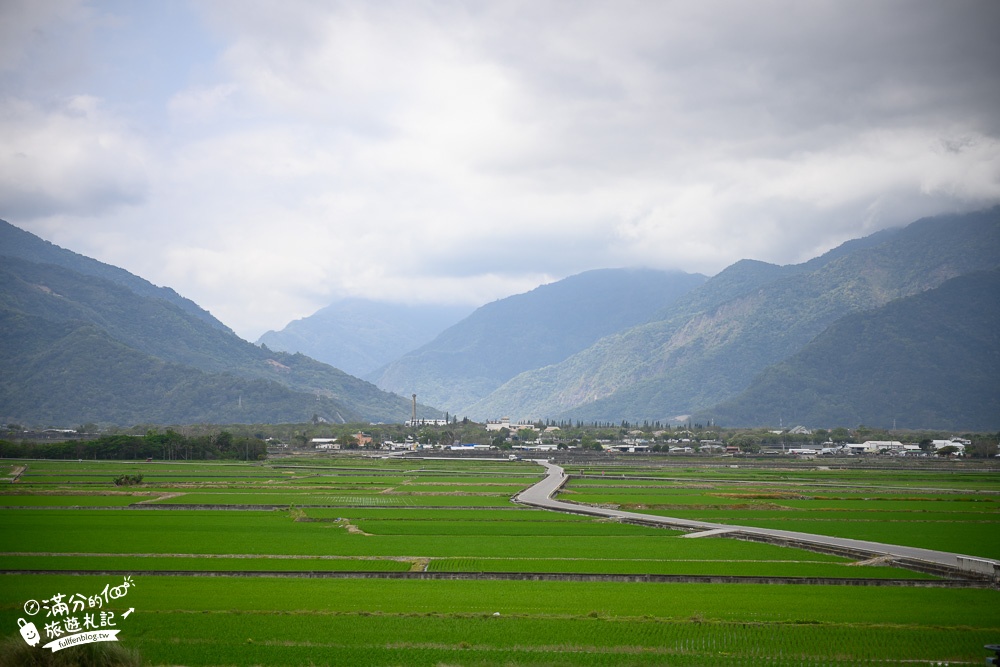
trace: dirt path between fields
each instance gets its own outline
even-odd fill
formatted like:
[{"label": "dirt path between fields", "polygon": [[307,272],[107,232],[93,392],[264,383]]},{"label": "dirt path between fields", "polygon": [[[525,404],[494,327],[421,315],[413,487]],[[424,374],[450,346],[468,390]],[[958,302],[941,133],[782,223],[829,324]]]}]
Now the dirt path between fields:
[{"label": "dirt path between fields", "polygon": [[695,575],[632,575],[545,573],[461,573],[416,571],[400,572],[310,571],[254,571],[144,570],[8,570],[0,571],[0,575],[41,575],[142,576],[260,578],[315,578],[360,579],[520,581],[564,581],[587,582],[642,583],[760,584],[897,587],[943,588],[993,588],[989,582],[963,579],[867,579],[812,577],[736,576]]}]

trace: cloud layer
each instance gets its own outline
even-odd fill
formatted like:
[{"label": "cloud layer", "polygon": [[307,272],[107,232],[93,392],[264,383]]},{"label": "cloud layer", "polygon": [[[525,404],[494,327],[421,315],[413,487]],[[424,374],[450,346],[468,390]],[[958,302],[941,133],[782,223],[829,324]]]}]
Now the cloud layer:
[{"label": "cloud layer", "polygon": [[113,4],[20,1],[0,7],[0,82],[8,93],[0,97],[0,217],[67,247],[118,265],[191,297],[250,339],[343,296],[478,304],[590,268],[639,265],[712,273],[745,256],[779,263],[804,260],[846,239],[938,212],[977,208],[1000,201],[1000,42],[1000,5],[984,1],[843,3],[837,2],[226,2]]}]

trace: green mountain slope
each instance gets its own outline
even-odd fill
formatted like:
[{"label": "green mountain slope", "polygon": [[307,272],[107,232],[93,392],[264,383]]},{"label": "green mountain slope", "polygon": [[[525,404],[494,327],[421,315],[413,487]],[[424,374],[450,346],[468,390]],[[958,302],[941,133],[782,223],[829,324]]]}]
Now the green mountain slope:
[{"label": "green mountain slope", "polygon": [[427,343],[444,330],[470,314],[472,307],[453,306],[394,304],[358,299],[344,299],[328,306],[307,317],[289,323],[283,330],[266,332],[257,342],[275,350],[301,353],[345,371],[357,377],[364,377],[409,352]]},{"label": "green mountain slope", "polygon": [[[298,421],[316,414],[331,421],[355,420],[402,421],[410,415],[410,402],[301,354],[279,353],[255,346],[170,300],[138,292],[120,280],[109,280],[92,271],[84,274],[60,265],[38,263],[7,254],[0,263],[0,310],[7,322],[20,324],[6,333],[3,375],[4,400],[0,405],[0,416],[28,423],[80,423],[88,421],[155,421],[161,418],[178,423],[198,422],[230,415],[229,403],[240,411],[227,421]],[[90,400],[95,395],[112,396],[124,403],[95,411]],[[437,416],[437,412],[422,407],[421,416]],[[63,405],[56,410],[57,401],[40,398],[61,396]],[[123,396],[110,390],[115,387],[129,387]],[[40,349],[36,340],[50,345]]]},{"label": "green mountain slope", "polygon": [[920,220],[895,233],[881,234],[865,243],[852,242],[846,252],[839,250],[797,267],[773,267],[756,263],[739,262],[678,301],[663,318],[608,337],[561,363],[517,376],[469,410],[471,416],[508,415],[521,418],[565,418],[586,420],[665,419],[707,408],[740,394],[761,370],[794,354],[833,322],[850,313],[877,308],[894,299],[928,290],[957,275],[997,267],[1000,247],[1000,207],[988,211]]},{"label": "green mountain slope", "polygon": [[650,316],[705,281],[704,276],[673,272],[631,269],[607,269],[587,272],[483,306],[424,346],[406,355],[377,374],[375,381],[380,388],[405,394],[416,393],[424,401],[456,414],[522,371],[558,362],[611,333],[648,320]]},{"label": "green mountain slope", "polygon": [[784,422],[820,426],[865,424],[874,427],[925,428],[990,431],[1000,429],[1000,270],[957,277],[932,290],[891,302],[876,310],[846,316],[832,325],[791,358],[767,369],[742,394],[698,416],[718,423],[761,426]]},{"label": "green mountain slope", "polygon": [[361,419],[361,415],[332,399],[294,391],[274,381],[248,379],[225,373],[208,373],[146,355],[120,343],[96,326],[79,322],[57,322],[0,309],[0,372],[5,380],[0,385],[0,415],[7,421],[31,424],[73,426],[86,422],[128,425],[142,423],[178,424],[182,423],[305,422],[317,414],[350,421]]},{"label": "green mountain slope", "polygon": [[106,264],[55,245],[0,219],[0,257],[13,257],[28,260],[33,262],[60,266],[81,274],[103,278],[129,289],[138,295],[162,299],[171,303],[186,313],[204,321],[213,327],[226,331],[230,329],[192,301],[181,296],[168,287],[159,287],[120,268]]}]

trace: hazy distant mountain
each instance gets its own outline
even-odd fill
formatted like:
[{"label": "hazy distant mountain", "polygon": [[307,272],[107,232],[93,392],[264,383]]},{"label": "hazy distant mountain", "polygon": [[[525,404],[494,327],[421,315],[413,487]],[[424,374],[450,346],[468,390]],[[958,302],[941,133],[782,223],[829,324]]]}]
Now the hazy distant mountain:
[{"label": "hazy distant mountain", "polygon": [[473,307],[408,304],[396,304],[359,299],[345,299],[336,302],[307,317],[291,322],[281,331],[267,331],[257,342],[275,350],[294,353],[299,352],[361,378],[431,340],[441,332],[471,313]]},{"label": "hazy distant mountain", "polygon": [[757,262],[739,262],[679,300],[660,319],[599,340],[594,345],[553,366],[522,373],[469,409],[470,416],[482,417],[503,414],[521,418],[565,418],[586,420],[661,419],[707,409],[746,390],[755,376],[769,366],[788,358],[838,319],[846,315],[883,306],[894,299],[928,290],[957,275],[997,267],[1000,251],[1000,207],[988,211],[920,220],[896,232],[856,241],[800,266],[776,267]]},{"label": "hazy distant mountain", "polygon": [[[266,351],[243,340],[188,301],[184,303],[135,276],[78,256],[67,261],[68,252],[51,245],[52,254],[61,263],[41,263],[49,256],[35,251],[46,246],[29,243],[31,260],[7,254],[0,263],[0,318],[4,324],[0,352],[0,418],[32,424],[75,425],[82,422],[153,423],[304,421],[315,415],[333,421],[357,420],[402,421],[410,415],[409,401],[305,356]],[[90,269],[85,274],[65,266],[75,263]],[[422,408],[422,415],[437,416],[438,412]]]},{"label": "hazy distant mountain", "polygon": [[702,275],[639,269],[605,269],[587,272],[485,305],[460,322],[444,331],[428,344],[407,354],[370,378],[381,388],[407,395],[415,392],[423,402],[462,416],[463,409],[522,371],[556,363],[609,334],[648,320],[651,316],[706,280]]},{"label": "hazy distant mountain", "polygon": [[765,370],[742,394],[699,416],[723,425],[776,425],[779,421],[823,427],[867,425],[873,427],[925,428],[990,431],[1000,429],[1000,272],[995,270],[956,277],[931,290],[892,302],[875,310],[849,315],[836,322],[789,359]]}]

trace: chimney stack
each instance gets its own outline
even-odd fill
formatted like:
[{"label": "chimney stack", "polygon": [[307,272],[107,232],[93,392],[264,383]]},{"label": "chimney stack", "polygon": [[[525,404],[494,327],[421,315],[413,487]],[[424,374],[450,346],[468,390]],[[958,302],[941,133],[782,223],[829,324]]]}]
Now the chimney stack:
[{"label": "chimney stack", "polygon": [[411,422],[411,426],[416,424],[416,396],[415,392],[412,396],[412,407]]}]

